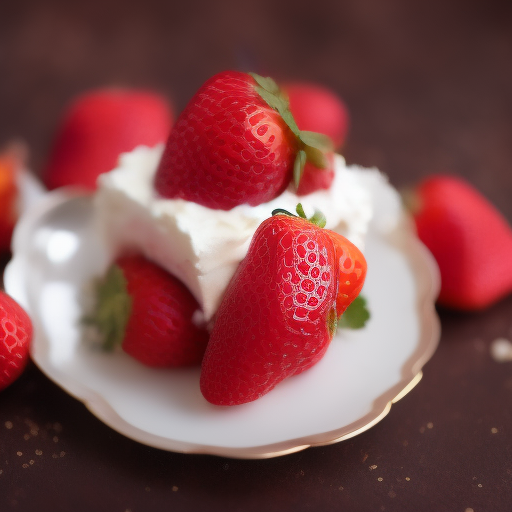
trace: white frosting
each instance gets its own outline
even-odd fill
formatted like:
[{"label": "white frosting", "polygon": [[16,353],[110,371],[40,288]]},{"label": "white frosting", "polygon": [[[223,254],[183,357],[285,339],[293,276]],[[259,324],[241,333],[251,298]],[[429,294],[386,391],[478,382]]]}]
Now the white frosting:
[{"label": "white frosting", "polygon": [[238,264],[246,254],[252,236],[262,221],[271,216],[272,209],[281,208],[294,212],[297,203],[301,202],[307,215],[312,215],[315,209],[321,210],[327,218],[327,228],[340,232],[363,250],[365,237],[369,229],[384,231],[392,229],[396,224],[400,210],[398,195],[379,171],[347,167],[342,156],[335,155],[335,178],[330,189],[299,197],[288,190],[270,202],[254,207],[240,205],[228,211],[214,210],[180,199],[164,199],[157,197],[153,189],[153,178],[164,147],[160,145],[154,148],[141,147],[120,156],[118,168],[99,177],[95,203],[98,226],[113,256],[123,249],[135,248],[184,282],[201,305],[206,319],[210,319],[216,311],[224,291]]}]

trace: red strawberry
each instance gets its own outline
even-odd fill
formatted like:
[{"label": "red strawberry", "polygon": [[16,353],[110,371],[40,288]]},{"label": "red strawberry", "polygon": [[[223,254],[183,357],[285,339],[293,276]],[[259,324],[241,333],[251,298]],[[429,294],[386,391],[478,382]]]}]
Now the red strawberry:
[{"label": "red strawberry", "polygon": [[244,203],[254,206],[271,200],[282,192],[295,174],[297,181],[307,159],[319,167],[326,167],[324,152],[329,146],[326,136],[299,131],[288,108],[288,104],[273,80],[241,72],[223,72],[209,79],[199,90],[179,117],[169,137],[155,180],[155,189],[162,197],[186,199],[211,208],[227,210]]},{"label": "red strawberry", "polygon": [[476,190],[460,178],[444,175],[438,175],[426,179],[416,188],[413,213],[419,237],[431,251],[438,263],[441,275],[441,290],[438,301],[442,305],[462,310],[477,310],[487,307],[512,291],[512,229],[502,215]]},{"label": "red strawberry", "polygon": [[200,384],[203,395],[209,402],[218,405],[237,405],[255,400],[268,392],[284,379],[308,369],[322,358],[328,347],[337,326],[338,262],[337,240],[326,230],[303,218],[276,214],[262,223],[254,235],[248,253],[228,286],[218,311],[202,365]]},{"label": "red strawberry", "polygon": [[298,186],[295,193],[299,196],[303,196],[319,190],[328,190],[330,187],[335,176],[334,163],[334,154],[329,152],[326,156],[328,164],[325,169],[319,169],[315,167],[310,163],[306,163]]},{"label": "red strawberry", "polygon": [[131,151],[138,145],[153,146],[166,140],[172,125],[172,107],[163,96],[149,91],[111,88],[105,88],[88,92],[76,98],[63,117],[52,148],[43,176],[44,183],[51,189],[68,185],[78,185],[92,190],[96,189],[96,180],[99,174],[112,170],[116,165],[120,153]]},{"label": "red strawberry", "polygon": [[342,100],[331,90],[321,85],[310,83],[302,83],[291,83],[283,85],[282,89],[289,99],[289,107],[294,117],[299,129],[322,133],[328,136],[334,142],[334,147],[339,148],[344,144],[348,130],[349,122],[349,117],[347,108]]},{"label": "red strawberry", "polygon": [[21,306],[13,299],[5,293],[0,290],[0,390],[4,389],[18,378],[23,371],[28,361],[29,355],[29,348],[32,336],[32,324],[30,318]]},{"label": "red strawberry", "polygon": [[341,317],[348,307],[360,293],[366,278],[367,268],[367,264],[364,256],[360,250],[356,246],[343,236],[333,231],[328,231],[334,243],[335,247],[338,270],[338,293],[336,303],[337,316]]},{"label": "red strawberry", "polygon": [[121,256],[109,270],[104,281],[99,286],[96,310],[91,318],[86,318],[86,322],[95,325],[103,336],[105,349],[113,349],[117,344],[121,344],[123,350],[143,364],[154,367],[178,367],[200,364],[208,339],[208,334],[205,328],[198,325],[194,317],[200,309],[198,303],[188,290],[178,279],[140,255]]}]

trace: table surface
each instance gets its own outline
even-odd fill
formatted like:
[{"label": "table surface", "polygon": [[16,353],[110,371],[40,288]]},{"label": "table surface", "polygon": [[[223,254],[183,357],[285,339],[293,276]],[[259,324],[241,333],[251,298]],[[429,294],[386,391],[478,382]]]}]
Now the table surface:
[{"label": "table surface", "polygon": [[[220,70],[249,68],[283,79],[315,80],[332,88],[344,98],[351,112],[351,128],[344,152],[349,163],[380,167],[397,188],[409,186],[432,172],[449,171],[468,179],[512,221],[512,4],[506,1],[434,0],[427,2],[360,0],[310,2],[261,1],[256,5],[233,0],[222,2],[124,2],[109,0],[80,2],[23,0],[3,5],[0,20],[0,144],[16,136],[28,142],[31,168],[39,173],[60,115],[69,98],[88,88],[113,83],[154,88],[172,97],[179,111],[205,79]],[[131,441],[102,424],[81,404],[50,381],[32,363],[18,381],[0,394],[0,511],[228,511],[347,510],[367,511],[426,510],[471,512],[512,510],[512,362],[500,363],[491,357],[490,346],[497,337],[512,337],[512,300],[511,296],[480,314],[463,314],[440,310],[442,333],[439,348],[424,370],[423,380],[375,427],[347,441],[269,460],[240,460],[165,452]]]}]

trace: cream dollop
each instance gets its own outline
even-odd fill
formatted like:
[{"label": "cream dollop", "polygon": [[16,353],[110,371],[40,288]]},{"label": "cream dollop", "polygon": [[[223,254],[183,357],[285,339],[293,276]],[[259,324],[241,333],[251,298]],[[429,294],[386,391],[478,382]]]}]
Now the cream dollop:
[{"label": "cream dollop", "polygon": [[95,196],[95,211],[98,228],[113,256],[124,250],[135,249],[179,278],[190,290],[201,305],[206,322],[212,317],[219,304],[226,286],[246,253],[254,233],[263,220],[269,217],[274,209],[281,207],[294,213],[297,203],[301,202],[307,215],[312,215],[315,209],[321,210],[327,218],[327,227],[345,236],[363,250],[365,237],[371,228],[381,231],[391,230],[398,221],[400,202],[397,193],[378,170],[347,167],[342,156],[335,155],[335,178],[330,189],[299,197],[289,190],[267,203],[255,207],[240,205],[228,211],[215,210],[180,199],[163,199],[157,196],[153,188],[154,175],[163,151],[163,145],[154,148],[140,147],[129,153],[121,155],[117,169],[98,177],[98,190]]}]

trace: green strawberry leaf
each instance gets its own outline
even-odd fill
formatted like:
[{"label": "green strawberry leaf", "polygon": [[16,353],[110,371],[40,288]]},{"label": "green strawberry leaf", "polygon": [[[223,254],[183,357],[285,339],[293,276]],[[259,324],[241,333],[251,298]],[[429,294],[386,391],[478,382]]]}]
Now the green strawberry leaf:
[{"label": "green strawberry leaf", "polygon": [[297,216],[288,211],[284,209],[276,208],[278,209],[274,209],[271,213],[272,216],[279,215],[284,215],[292,217],[296,217]]},{"label": "green strawberry leaf", "polygon": [[256,86],[255,88],[257,92],[266,103],[273,109],[279,112],[283,109],[287,108],[282,98],[260,87]]},{"label": "green strawberry leaf", "polygon": [[101,337],[103,348],[107,351],[113,350],[116,346],[121,345],[124,338],[126,326],[131,313],[132,304],[132,300],[127,291],[127,284],[122,270],[116,265],[112,265],[109,269],[105,277],[97,283],[96,290],[96,302],[94,310],[91,314],[83,318],[83,323],[87,325],[92,325],[97,329]]},{"label": "green strawberry leaf", "polygon": [[303,174],[306,161],[307,157],[305,150],[299,150],[294,163],[294,167],[293,176],[295,187],[298,188],[301,179]]},{"label": "green strawberry leaf", "polygon": [[296,207],[296,212],[297,214],[300,218],[307,219],[302,203],[298,203]]},{"label": "green strawberry leaf", "polygon": [[314,215],[309,218],[307,217],[303,208],[302,203],[298,203],[296,207],[296,212],[299,217],[303,219],[307,220],[312,223],[321,228],[324,228],[326,224],[326,218],[324,214],[319,210],[315,210]]},{"label": "green strawberry leaf", "polygon": [[264,77],[252,72],[247,73],[253,78],[260,87],[272,94],[276,95],[280,95],[280,90],[276,82],[270,77]]},{"label": "green strawberry leaf", "polygon": [[367,307],[367,300],[359,294],[349,306],[340,318],[338,322],[338,327],[348,329],[359,329],[365,326],[370,317],[370,313]]},{"label": "green strawberry leaf", "polygon": [[307,156],[307,161],[312,164],[315,168],[320,169],[325,169],[328,165],[328,161],[325,153],[318,149],[311,146],[304,146],[304,150]]},{"label": "green strawberry leaf", "polygon": [[310,146],[322,152],[328,152],[333,151],[333,144],[330,138],[323,134],[315,132],[307,131],[300,131],[299,138],[305,145]]},{"label": "green strawberry leaf", "polygon": [[312,217],[311,216],[308,220],[314,224],[321,228],[324,228],[326,224],[326,218],[324,214],[319,210],[315,210],[315,212]]},{"label": "green strawberry leaf", "polygon": [[290,110],[289,109],[289,105],[285,105],[287,107],[281,110],[278,109],[278,110],[281,116],[290,129],[298,139],[300,135],[300,131]]}]

